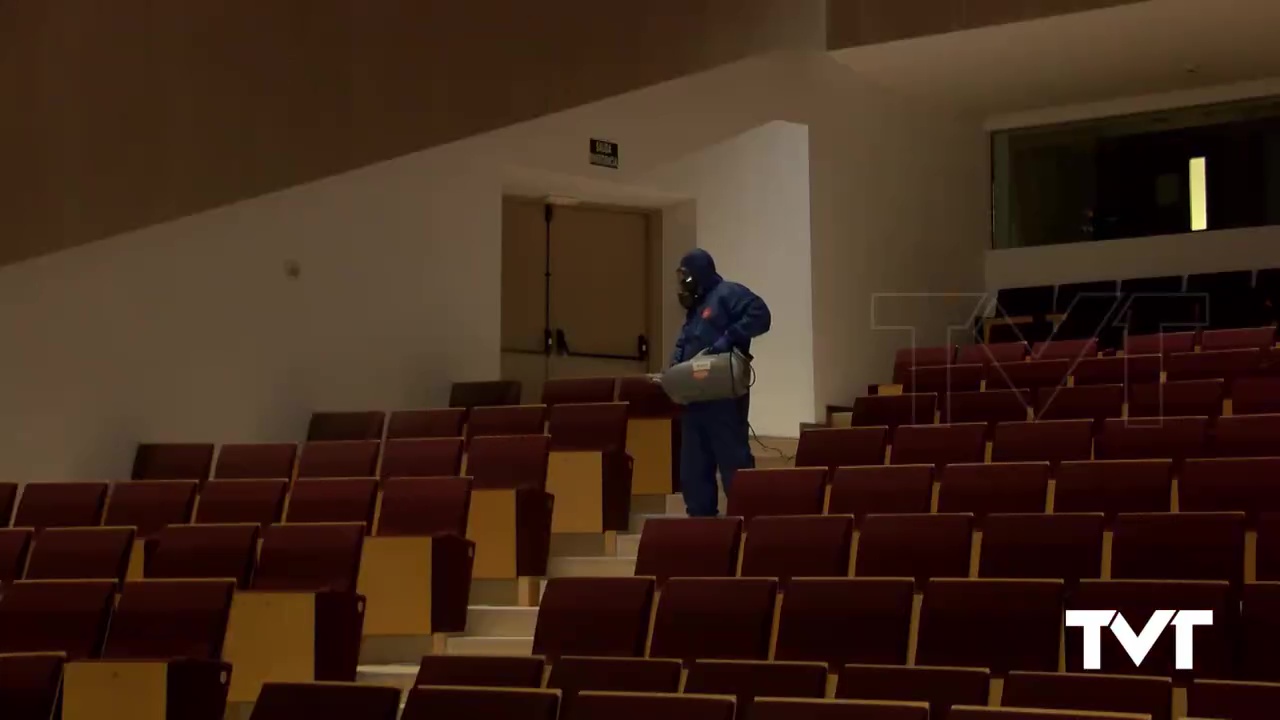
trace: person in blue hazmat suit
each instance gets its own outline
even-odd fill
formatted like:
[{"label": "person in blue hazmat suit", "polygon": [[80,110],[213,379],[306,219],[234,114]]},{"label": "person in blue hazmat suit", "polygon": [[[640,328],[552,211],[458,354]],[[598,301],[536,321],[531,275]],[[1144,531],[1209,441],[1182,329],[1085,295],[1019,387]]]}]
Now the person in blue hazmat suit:
[{"label": "person in blue hazmat suit", "polygon": [[[704,249],[694,249],[684,256],[677,271],[679,301],[686,310],[686,318],[675,347],[671,364],[687,361],[702,352],[718,354],[736,349],[749,354],[752,339],[766,333],[771,327],[771,314],[765,302],[745,286],[724,280],[717,272],[713,258]],[[688,515],[692,517],[713,517],[718,515],[717,469],[727,495],[734,475],[738,470],[755,467],[749,444],[749,393],[739,398],[696,403],[686,406],[682,419],[680,469],[680,484]]]}]

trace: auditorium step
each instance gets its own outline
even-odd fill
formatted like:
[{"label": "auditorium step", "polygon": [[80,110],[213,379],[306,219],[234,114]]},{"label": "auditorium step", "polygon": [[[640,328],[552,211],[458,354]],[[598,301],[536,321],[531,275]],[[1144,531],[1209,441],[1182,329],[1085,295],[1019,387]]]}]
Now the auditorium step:
[{"label": "auditorium step", "polygon": [[374,684],[399,687],[402,691],[406,691],[413,687],[419,667],[419,663],[409,663],[378,665],[361,665],[357,670],[356,682],[364,684]]},{"label": "auditorium step", "polygon": [[474,637],[507,638],[525,638],[533,636],[537,618],[537,607],[497,606],[472,606],[468,608],[466,635]]},{"label": "auditorium step", "polygon": [[446,650],[447,654],[472,655],[524,656],[532,654],[533,637],[488,637],[457,636],[446,639]]},{"label": "auditorium step", "polygon": [[634,574],[635,566],[635,557],[566,557],[550,558],[548,565],[548,577],[609,577],[630,576]]},{"label": "auditorium step", "polygon": [[630,558],[635,559],[638,555],[639,543],[641,535],[637,533],[618,534],[616,541],[616,557],[623,558]]}]

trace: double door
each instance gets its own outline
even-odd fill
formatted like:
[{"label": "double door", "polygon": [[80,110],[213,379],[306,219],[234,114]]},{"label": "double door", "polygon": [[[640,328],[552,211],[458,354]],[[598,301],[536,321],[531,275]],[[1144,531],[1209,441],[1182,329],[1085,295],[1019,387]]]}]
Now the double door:
[{"label": "double door", "polygon": [[650,300],[651,257],[650,217],[647,213],[585,206],[548,205],[536,200],[504,198],[503,217],[502,294],[502,378],[522,382],[524,403],[538,402],[544,382],[550,378],[625,376],[649,371],[651,305]]}]

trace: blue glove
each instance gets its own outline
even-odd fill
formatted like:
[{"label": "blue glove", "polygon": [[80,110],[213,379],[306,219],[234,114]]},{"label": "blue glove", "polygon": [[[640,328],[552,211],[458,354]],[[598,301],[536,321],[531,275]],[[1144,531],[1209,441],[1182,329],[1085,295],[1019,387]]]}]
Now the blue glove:
[{"label": "blue glove", "polygon": [[733,347],[732,341],[731,341],[726,334],[719,339],[710,347],[709,352],[711,354],[723,354],[731,351]]}]

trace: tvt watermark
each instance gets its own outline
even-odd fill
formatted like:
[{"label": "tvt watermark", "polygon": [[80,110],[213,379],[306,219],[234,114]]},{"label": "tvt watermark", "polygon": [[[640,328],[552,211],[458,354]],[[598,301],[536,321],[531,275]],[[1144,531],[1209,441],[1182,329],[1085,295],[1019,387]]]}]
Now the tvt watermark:
[{"label": "tvt watermark", "polygon": [[1135,633],[1123,615],[1114,610],[1067,610],[1065,622],[1068,627],[1079,627],[1083,629],[1083,670],[1101,670],[1101,632],[1104,627],[1108,627],[1136,666],[1140,666],[1158,639],[1170,624],[1175,627],[1175,668],[1181,670],[1193,669],[1193,632],[1195,626],[1212,626],[1214,613],[1210,610],[1159,610],[1154,613],[1139,633]]}]

